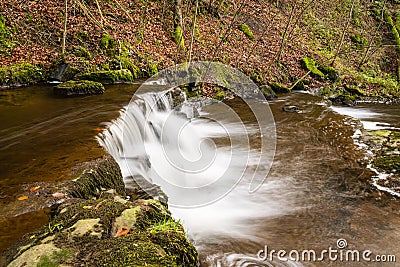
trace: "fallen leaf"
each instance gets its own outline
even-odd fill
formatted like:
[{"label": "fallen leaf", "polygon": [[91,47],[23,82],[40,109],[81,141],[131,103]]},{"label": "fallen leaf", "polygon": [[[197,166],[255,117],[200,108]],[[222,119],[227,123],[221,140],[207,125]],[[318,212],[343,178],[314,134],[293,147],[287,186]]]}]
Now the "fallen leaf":
[{"label": "fallen leaf", "polygon": [[131,229],[129,228],[123,228],[117,232],[115,236],[116,237],[118,237],[128,234]]},{"label": "fallen leaf", "polygon": [[41,186],[38,186],[30,188],[30,192],[33,192],[41,188]]},{"label": "fallen leaf", "polygon": [[16,199],[20,200],[18,201],[22,201],[28,199],[28,196],[22,196]]},{"label": "fallen leaf", "polygon": [[92,209],[93,206],[83,206],[83,209]]}]

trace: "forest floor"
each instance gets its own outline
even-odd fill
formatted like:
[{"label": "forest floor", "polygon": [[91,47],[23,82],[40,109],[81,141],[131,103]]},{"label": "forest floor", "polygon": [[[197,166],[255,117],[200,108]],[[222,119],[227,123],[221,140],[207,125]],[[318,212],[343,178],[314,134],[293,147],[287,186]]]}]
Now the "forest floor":
[{"label": "forest floor", "polygon": [[[396,39],[391,32],[398,23],[396,13],[399,6],[395,3],[357,3],[353,1],[316,1],[310,0],[272,1],[183,1],[179,10],[182,15],[179,33],[174,25],[176,7],[173,1],[151,1],[147,0],[125,1],[92,1],[76,0],[69,2],[2,0],[0,14],[0,83],[7,84],[8,67],[20,63],[30,63],[48,72],[54,72],[56,66],[65,62],[83,71],[118,69],[122,67],[131,69],[135,77],[152,76],[156,71],[179,63],[191,61],[217,61],[239,69],[260,85],[276,82],[290,89],[303,77],[306,82],[299,84],[306,89],[323,88],[322,93],[330,97],[337,92],[353,97],[358,96],[399,96],[399,88],[396,73],[399,62],[396,47]],[[65,26],[65,52],[61,53]],[[335,77],[329,77],[329,68],[335,69]]]}]

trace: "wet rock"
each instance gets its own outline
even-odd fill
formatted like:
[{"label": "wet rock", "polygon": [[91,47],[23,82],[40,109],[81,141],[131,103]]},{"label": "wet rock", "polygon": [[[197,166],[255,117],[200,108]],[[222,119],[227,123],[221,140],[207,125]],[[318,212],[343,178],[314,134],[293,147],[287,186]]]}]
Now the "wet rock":
[{"label": "wet rock", "polygon": [[288,112],[292,112],[295,113],[299,112],[299,108],[297,106],[289,105],[284,105],[286,106],[282,107],[282,111]]},{"label": "wet rock", "polygon": [[52,81],[65,82],[69,80],[72,80],[77,73],[79,73],[79,69],[73,67],[66,63],[64,63],[57,66],[57,69],[54,74],[53,74],[49,77],[49,81]]},{"label": "wet rock", "polygon": [[79,81],[68,81],[54,87],[54,94],[60,96],[66,97],[75,96],[81,96],[88,95],[103,94],[105,90],[103,85],[100,83],[86,80],[83,80]]},{"label": "wet rock", "polygon": [[278,97],[274,91],[271,87],[272,86],[267,85],[263,85],[259,87],[260,90],[264,96],[267,100],[276,99]]}]

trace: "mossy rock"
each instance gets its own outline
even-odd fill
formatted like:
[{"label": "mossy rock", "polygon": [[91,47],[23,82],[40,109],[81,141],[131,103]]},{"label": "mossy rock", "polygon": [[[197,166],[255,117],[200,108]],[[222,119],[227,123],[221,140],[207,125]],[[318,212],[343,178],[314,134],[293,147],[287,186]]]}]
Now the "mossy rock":
[{"label": "mossy rock", "polygon": [[352,95],[359,96],[366,96],[366,93],[361,89],[357,86],[349,85],[344,85],[344,89]]},{"label": "mossy rock", "polygon": [[98,71],[80,74],[77,75],[76,78],[82,80],[87,80],[92,81],[99,82],[103,84],[111,84],[128,82],[132,82],[134,78],[130,70],[126,69],[122,69],[120,70]]},{"label": "mossy rock", "polygon": [[128,69],[131,73],[134,79],[141,78],[144,76],[142,70],[136,65],[134,63],[130,58],[122,56],[117,56],[111,63],[111,65],[114,70],[118,70],[121,66],[123,70],[124,69]]},{"label": "mossy rock", "polygon": [[263,85],[259,87],[260,90],[266,99],[269,100],[277,98],[277,96],[273,89],[272,90],[271,86],[267,85]]},{"label": "mossy rock", "polygon": [[112,56],[116,55],[117,51],[117,41],[109,34],[103,34],[103,35],[100,42],[100,47],[104,53],[104,54],[108,56]]},{"label": "mossy rock", "polygon": [[280,83],[276,82],[269,82],[268,84],[274,92],[279,93],[287,93],[291,91],[288,87]]},{"label": "mossy rock", "polygon": [[381,170],[387,173],[395,173],[399,174],[400,172],[400,155],[391,155],[387,156],[379,157],[373,160],[373,166],[380,170]]},{"label": "mossy rock", "polygon": [[[173,219],[165,206],[154,200],[121,201],[116,198],[108,197],[96,200],[77,200],[73,203],[65,203],[60,206],[49,225],[34,233],[25,236],[14,250],[8,251],[6,256],[7,262],[20,262],[22,255],[29,255],[36,251],[37,246],[49,244],[51,251],[36,256],[33,266],[40,262],[47,262],[65,266],[198,266],[198,253],[186,236],[182,225]],[[117,234],[110,230],[117,220],[125,220],[122,224],[125,228]],[[57,230],[50,233],[49,228],[53,225],[62,225]],[[79,235],[73,235],[76,231],[79,227]]]},{"label": "mossy rock", "polygon": [[303,68],[304,69],[311,72],[312,76],[322,79],[327,79],[333,82],[335,82],[339,79],[340,75],[338,71],[334,68],[333,67],[325,66],[316,62],[311,58],[306,57],[302,59],[301,64]]},{"label": "mossy rock", "polygon": [[54,93],[55,95],[67,97],[72,96],[81,96],[88,95],[103,94],[105,90],[104,86],[101,83],[92,81],[85,80],[81,80],[79,81],[68,81],[54,87]]},{"label": "mossy rock", "polygon": [[329,79],[331,82],[335,82],[339,80],[340,76],[339,72],[334,68],[332,67],[322,65],[318,65],[318,70],[319,70],[324,74],[325,78]]},{"label": "mossy rock", "polygon": [[20,63],[15,65],[0,67],[0,86],[11,86],[9,87],[17,86],[33,84],[38,82],[43,81],[47,78],[47,74],[44,70],[37,66],[35,66],[29,63]]},{"label": "mossy rock", "polygon": [[64,186],[67,190],[69,196],[76,198],[90,199],[94,197],[98,197],[105,191],[113,189],[121,196],[125,196],[125,186],[121,172],[117,162],[108,154],[101,158],[81,164],[75,171],[75,179],[67,182]]},{"label": "mossy rock", "polygon": [[80,71],[78,68],[74,67],[69,64],[65,63],[60,63],[62,64],[52,66],[53,72],[49,78],[50,81],[56,81],[65,82],[69,80],[72,80]]}]

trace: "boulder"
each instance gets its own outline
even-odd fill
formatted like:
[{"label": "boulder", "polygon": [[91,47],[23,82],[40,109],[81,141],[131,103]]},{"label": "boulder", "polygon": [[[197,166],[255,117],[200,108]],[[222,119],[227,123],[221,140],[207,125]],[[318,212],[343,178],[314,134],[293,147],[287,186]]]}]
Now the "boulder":
[{"label": "boulder", "polygon": [[58,85],[54,88],[54,94],[60,96],[66,97],[75,96],[81,96],[88,95],[103,94],[105,90],[104,86],[101,83],[92,81],[85,80],[82,80],[78,81],[68,81]]}]

